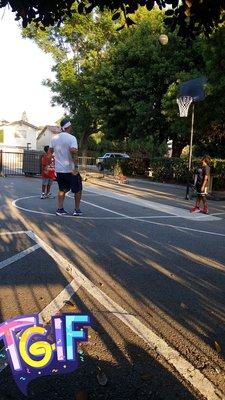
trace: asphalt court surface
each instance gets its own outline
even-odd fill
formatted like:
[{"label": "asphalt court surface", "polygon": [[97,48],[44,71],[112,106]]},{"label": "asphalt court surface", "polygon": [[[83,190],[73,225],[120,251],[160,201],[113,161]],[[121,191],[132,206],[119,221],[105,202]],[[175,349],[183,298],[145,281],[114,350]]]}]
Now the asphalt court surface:
[{"label": "asphalt court surface", "polygon": [[50,303],[54,300],[63,289],[70,283],[72,279],[65,270],[62,269],[55,261],[37,242],[33,240],[25,233],[11,233],[0,235],[1,243],[5,241],[6,245],[4,253],[1,253],[0,270],[0,284],[1,288],[0,292],[1,318],[2,321],[9,319],[13,316],[29,313],[39,313]]},{"label": "asphalt court surface", "polygon": [[[14,313],[39,312],[58,296],[73,279],[78,280],[78,287],[83,286],[84,291],[82,300],[85,304],[87,293],[98,303],[93,308],[93,313],[98,316],[99,308],[111,313],[117,318],[125,313],[130,315],[126,321],[120,318],[133,334],[128,332],[128,336],[137,335],[143,340],[147,337],[157,341],[152,333],[157,333],[158,337],[166,340],[158,345],[162,354],[166,357],[165,343],[177,350],[182,359],[189,360],[192,366],[201,371],[196,359],[196,353],[205,365],[204,373],[208,380],[218,385],[215,365],[219,365],[221,381],[225,376],[224,355],[225,341],[224,336],[225,306],[224,291],[225,283],[224,264],[225,260],[224,247],[225,230],[224,223],[224,203],[217,204],[210,202],[210,210],[214,216],[190,215],[189,208],[191,203],[184,202],[182,197],[155,185],[150,189],[145,188],[144,194],[140,194],[141,186],[114,186],[110,183],[103,189],[102,185],[85,183],[82,206],[83,216],[78,218],[70,216],[62,217],[55,216],[55,199],[41,200],[39,193],[40,179],[9,178],[5,180],[5,189],[0,204],[2,234],[0,238],[0,275],[2,302],[2,318],[15,315]],[[73,212],[73,200],[70,193],[65,201],[65,207],[68,211]],[[221,359],[215,352],[213,346],[215,340],[220,341],[222,349]],[[210,387],[208,399],[217,399],[214,389]],[[14,295],[16,299],[15,305],[7,306],[6,302]],[[15,260],[11,258],[23,252],[25,257]],[[1,268],[6,259],[12,259],[12,263]],[[184,374],[185,380],[193,385],[190,376]],[[12,229],[21,233],[4,235]],[[67,260],[71,262],[70,271],[66,271]],[[29,254],[29,248],[41,245]],[[37,237],[25,233],[30,231],[35,232]],[[26,302],[22,299],[26,291]],[[204,392],[200,384],[199,393]],[[140,336],[140,329],[145,333]],[[75,275],[70,274],[77,269]],[[224,386],[220,382],[218,388]],[[57,188],[54,184],[54,194]],[[185,366],[186,372],[190,366]],[[151,333],[145,329],[152,329]]]}]

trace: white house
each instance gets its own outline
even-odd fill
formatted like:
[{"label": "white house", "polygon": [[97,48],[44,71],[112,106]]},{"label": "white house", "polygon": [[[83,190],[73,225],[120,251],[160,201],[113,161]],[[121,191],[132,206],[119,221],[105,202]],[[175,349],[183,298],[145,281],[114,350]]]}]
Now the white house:
[{"label": "white house", "polygon": [[36,140],[39,130],[39,128],[31,124],[24,118],[18,121],[10,122],[4,120],[0,122],[0,149],[8,151],[16,151],[24,149],[29,149],[36,150],[37,146],[36,145]]},{"label": "white house", "polygon": [[52,136],[60,132],[60,128],[57,126],[53,126],[47,125],[42,129],[37,138],[37,150],[43,150],[45,146],[50,144]]}]

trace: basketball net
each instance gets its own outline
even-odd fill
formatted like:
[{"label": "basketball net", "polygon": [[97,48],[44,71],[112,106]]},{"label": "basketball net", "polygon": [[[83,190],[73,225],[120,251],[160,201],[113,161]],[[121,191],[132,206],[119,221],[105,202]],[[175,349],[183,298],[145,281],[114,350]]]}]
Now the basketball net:
[{"label": "basketball net", "polygon": [[191,102],[192,104],[193,98],[190,96],[185,96],[177,98],[177,101],[179,108],[180,117],[186,117],[188,116],[188,112]]}]

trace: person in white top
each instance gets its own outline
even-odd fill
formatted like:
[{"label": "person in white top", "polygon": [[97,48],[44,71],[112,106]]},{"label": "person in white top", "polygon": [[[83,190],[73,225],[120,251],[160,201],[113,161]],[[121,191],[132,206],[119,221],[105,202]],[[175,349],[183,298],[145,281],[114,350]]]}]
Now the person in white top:
[{"label": "person in white top", "polygon": [[76,216],[82,214],[80,207],[81,198],[82,192],[82,181],[77,166],[74,162],[74,157],[78,150],[78,146],[76,137],[72,135],[72,128],[71,123],[68,119],[63,119],[60,124],[62,130],[59,134],[55,134],[52,138],[50,145],[49,151],[52,155],[54,152],[55,164],[55,170],[57,177],[57,182],[59,187],[58,198],[58,208],[56,212],[57,215],[64,215],[68,214],[64,209],[64,205],[65,195],[70,189],[73,194],[74,192],[75,206],[75,210],[72,214]]}]

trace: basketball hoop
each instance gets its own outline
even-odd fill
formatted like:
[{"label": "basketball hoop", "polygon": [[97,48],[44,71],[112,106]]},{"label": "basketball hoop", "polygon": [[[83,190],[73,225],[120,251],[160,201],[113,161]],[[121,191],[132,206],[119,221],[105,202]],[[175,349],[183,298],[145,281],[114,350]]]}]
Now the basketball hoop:
[{"label": "basketball hoop", "polygon": [[193,98],[190,96],[185,96],[177,98],[177,101],[179,108],[180,117],[186,117],[188,116],[188,112],[191,102],[192,104]]}]

